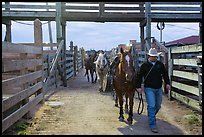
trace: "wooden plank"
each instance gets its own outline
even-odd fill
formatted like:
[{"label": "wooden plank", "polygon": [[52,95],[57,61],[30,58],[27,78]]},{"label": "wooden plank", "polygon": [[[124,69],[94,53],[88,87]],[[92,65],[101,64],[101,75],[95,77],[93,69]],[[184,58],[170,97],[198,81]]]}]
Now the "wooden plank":
[{"label": "wooden plank", "polygon": [[30,46],[23,45],[11,43],[9,42],[2,42],[2,52],[5,53],[27,53],[38,54],[42,54],[41,48],[40,47]]},{"label": "wooden plank", "polygon": [[127,10],[131,10],[129,11],[134,10],[138,10],[136,11],[144,10],[144,7],[104,7],[106,11],[107,10],[117,10],[115,11],[120,10],[125,10],[123,11]]},{"label": "wooden plank", "polygon": [[7,110],[19,102],[26,98],[27,98],[33,94],[38,90],[41,88],[42,88],[42,82],[40,82],[36,84],[35,85],[24,90],[4,100],[3,99],[2,106],[2,112],[6,111]]},{"label": "wooden plank", "polygon": [[16,8],[21,9],[36,9],[34,10],[43,9],[48,9],[46,8],[51,9],[55,9],[55,5],[19,5],[21,4],[17,5],[13,5],[11,4],[7,6],[6,5],[2,5],[2,8],[10,8],[10,10],[12,10]]},{"label": "wooden plank", "polygon": [[187,72],[175,70],[173,70],[173,76],[175,76],[188,79],[191,80],[198,81],[198,74],[197,73]]},{"label": "wooden plank", "polygon": [[43,50],[43,54],[47,54],[56,53],[57,50]]},{"label": "wooden plank", "polygon": [[202,18],[202,14],[200,13],[173,13],[171,12],[167,13],[155,12],[151,12],[151,18],[162,19],[166,20],[169,19],[176,19],[172,21],[175,21],[184,19],[188,20],[187,19],[191,20],[190,19],[192,20],[195,19],[195,21],[203,19]]},{"label": "wooden plank", "polygon": [[18,86],[27,82],[30,82],[42,76],[43,72],[41,69],[40,71],[38,71],[31,73],[21,76],[20,76],[13,78],[5,80],[2,81],[2,94],[6,93],[6,90],[10,89],[16,86]]},{"label": "wooden plank", "polygon": [[67,56],[68,55],[72,55],[73,57],[73,51],[67,50],[66,51]]},{"label": "wooden plank", "polygon": [[73,57],[66,57],[66,61],[72,61],[73,59]]},{"label": "wooden plank", "polygon": [[175,11],[173,12],[178,11],[182,13],[182,11],[196,11],[200,12],[200,7],[168,7],[168,5],[165,7],[159,7],[161,6],[155,7],[151,7],[151,12],[155,11],[153,10],[162,11]]},{"label": "wooden plank", "polygon": [[171,93],[172,97],[186,104],[187,105],[192,107],[197,110],[202,111],[199,105],[199,101],[195,100],[190,98],[177,93],[175,91],[171,91]]},{"label": "wooden plank", "polygon": [[157,4],[158,5],[200,5],[203,3],[201,2],[151,2],[151,5]]},{"label": "wooden plank", "polygon": [[23,116],[30,110],[34,108],[43,98],[43,94],[39,94],[36,98],[32,100],[28,103],[23,106],[19,109],[4,119],[2,121],[2,133],[8,128],[12,125]]},{"label": "wooden plank", "polygon": [[13,44],[18,44],[28,46],[34,46],[34,43],[15,43]]},{"label": "wooden plank", "polygon": [[66,4],[80,4],[78,5],[83,4],[87,4],[85,5],[90,4],[98,4],[98,2],[66,2]]},{"label": "wooden plank", "polygon": [[66,67],[69,68],[69,67],[73,67],[74,64],[72,63],[66,63]]},{"label": "wooden plank", "polygon": [[105,4],[145,4],[145,2],[135,2],[131,1],[133,2],[105,2]]},{"label": "wooden plank", "polygon": [[[42,43],[42,46],[45,47],[58,47],[59,44],[57,43]],[[56,50],[55,49],[55,51],[56,51]]]},{"label": "wooden plank", "polygon": [[2,64],[2,72],[6,72],[11,71],[20,70],[28,67],[32,67],[42,65],[43,63],[41,59],[30,59],[28,60],[19,60],[3,61]]},{"label": "wooden plank", "polygon": [[66,73],[74,72],[72,71],[74,71],[73,67],[68,69],[67,68]]},{"label": "wooden plank", "polygon": [[73,70],[72,72],[67,75],[66,78],[67,79],[71,78],[74,74]]},{"label": "wooden plank", "polygon": [[198,43],[200,44],[196,44],[187,46],[176,47],[172,47],[171,50],[172,52],[170,53],[182,53],[197,52],[201,52],[202,50],[202,43]]},{"label": "wooden plank", "polygon": [[172,86],[176,88],[180,89],[192,94],[199,96],[199,89],[196,87],[184,84],[174,81],[172,81]]},{"label": "wooden plank", "polygon": [[4,52],[6,53],[2,52],[2,59],[3,61],[6,60],[16,59],[14,60],[20,59],[20,57],[19,53],[8,53]]},{"label": "wooden plank", "polygon": [[197,66],[197,59],[173,59],[174,65],[182,65],[193,66]]},{"label": "wooden plank", "polygon": [[87,6],[89,5],[85,6],[76,6],[66,5],[66,10],[74,9],[75,10],[99,10],[99,6]]},{"label": "wooden plank", "polygon": [[51,20],[49,21],[54,21],[55,19],[56,12],[54,11],[12,11],[6,12],[8,11],[4,11],[2,12],[2,16],[3,20],[5,18],[9,18],[9,19],[21,21],[21,20],[23,21],[27,20],[25,21],[32,21],[36,19],[37,18],[41,20],[42,21],[46,21]]}]

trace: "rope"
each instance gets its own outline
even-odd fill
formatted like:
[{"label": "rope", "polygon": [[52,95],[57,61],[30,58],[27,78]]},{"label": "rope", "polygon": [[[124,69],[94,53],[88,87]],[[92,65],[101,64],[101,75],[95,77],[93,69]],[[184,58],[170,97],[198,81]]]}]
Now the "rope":
[{"label": "rope", "polygon": [[[142,96],[142,94],[138,92],[137,91],[139,100],[139,104],[137,112],[140,116],[142,113],[144,108],[144,104]],[[142,108],[140,112],[140,110],[141,104],[142,102]]]}]

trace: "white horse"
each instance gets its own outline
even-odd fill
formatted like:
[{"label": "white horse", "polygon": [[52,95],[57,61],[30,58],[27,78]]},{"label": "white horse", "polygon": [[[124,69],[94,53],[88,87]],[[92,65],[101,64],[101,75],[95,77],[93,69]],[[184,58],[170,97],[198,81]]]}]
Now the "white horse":
[{"label": "white horse", "polygon": [[103,90],[103,80],[106,75],[108,72],[108,62],[105,56],[105,53],[100,53],[98,56],[97,60],[94,62],[96,65],[96,71],[98,78],[99,87],[99,91],[102,92]]}]

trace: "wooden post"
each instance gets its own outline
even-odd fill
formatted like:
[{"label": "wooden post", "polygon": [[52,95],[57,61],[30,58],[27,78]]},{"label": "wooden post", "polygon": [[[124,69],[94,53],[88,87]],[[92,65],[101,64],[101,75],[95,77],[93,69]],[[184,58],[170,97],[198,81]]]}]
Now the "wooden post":
[{"label": "wooden post", "polygon": [[104,11],[104,4],[105,6],[104,2],[99,2],[99,15],[97,16],[102,17],[103,17]]},{"label": "wooden post", "polygon": [[202,110],[202,56],[197,56],[197,60],[198,58],[197,63],[198,67],[197,65],[198,71],[198,81],[199,95],[199,104]]},{"label": "wooden post", "polygon": [[63,21],[62,26],[62,36],[64,40],[64,45],[62,49],[63,63],[63,83],[64,87],[67,87],[66,72],[66,21]]},{"label": "wooden post", "polygon": [[[144,42],[145,44],[144,39],[144,27],[146,24],[146,19],[144,19],[144,20],[140,22],[140,34],[141,46],[141,50],[144,51]],[[139,4],[139,7],[142,9],[144,8],[144,4]],[[144,10],[141,10],[140,9],[141,14],[144,14]]]},{"label": "wooden post", "polygon": [[57,43],[60,43],[62,39],[64,40],[64,44],[62,50],[62,60],[63,64],[62,65],[63,76],[62,80],[63,78],[63,84],[65,88],[67,86],[66,75],[66,39],[65,41],[66,37],[65,35],[66,33],[66,21],[64,21],[62,14],[63,16],[63,12],[65,12],[65,2],[56,2],[56,19],[55,17],[56,22],[57,36]]},{"label": "wooden post", "polygon": [[[39,19],[36,19],[34,22],[34,42],[35,46],[40,46],[42,51],[41,53],[42,53],[41,55],[37,55],[36,58],[38,58],[42,59],[42,63],[43,61],[43,49],[42,42],[43,44],[42,30],[42,24]],[[43,65],[39,65],[41,66],[37,66],[35,69],[35,71],[43,70]],[[43,95],[44,97],[43,88],[39,90],[38,90],[36,95],[38,95],[42,93],[43,93]],[[43,83],[43,74],[42,72],[42,77],[37,79],[37,83],[38,82],[42,81]],[[43,100],[39,103],[43,103],[45,101]]]},{"label": "wooden post", "polygon": [[199,43],[202,43],[202,22],[200,22],[199,25]]},{"label": "wooden post", "polygon": [[70,46],[70,51],[73,51],[73,47],[74,47],[73,45],[73,41],[70,41],[70,45],[69,48]]},{"label": "wooden post", "polygon": [[145,48],[144,45],[145,41],[144,40],[144,27],[141,21],[140,23],[140,35],[141,45],[141,49],[143,52]]},{"label": "wooden post", "polygon": [[145,17],[147,21],[146,26],[146,36],[147,42],[146,47],[147,45],[146,49],[149,50],[151,47],[151,2],[145,2]]},{"label": "wooden post", "polygon": [[[7,20],[6,23],[6,33],[4,41],[11,42],[12,42],[11,31],[11,20]],[[5,6],[6,6],[5,10],[8,11],[10,11],[10,7],[8,6],[10,6],[10,2],[5,2]],[[8,7],[9,7],[9,8],[8,9]]]},{"label": "wooden post", "polygon": [[[199,30],[199,36],[200,40],[199,43],[202,43],[202,22],[200,22],[199,24],[199,28],[200,32]],[[202,1],[200,5],[200,11],[202,16]]]},{"label": "wooden post", "polygon": [[75,46],[76,59],[76,72],[78,72],[78,67],[79,69],[78,62],[78,46]]},{"label": "wooden post", "polygon": [[81,58],[82,64],[82,68],[84,68],[84,63],[85,55],[85,51],[83,47],[81,49]]},{"label": "wooden post", "polygon": [[[50,43],[53,43],[52,36],[51,24],[49,23],[52,21],[48,21],[48,27],[49,35]],[[46,2],[46,7],[47,5],[48,7],[48,2]],[[49,11],[49,8],[47,7],[46,10]],[[51,50],[53,50],[53,47],[51,45]]]},{"label": "wooden post", "polygon": [[77,62],[77,58],[76,60],[77,54],[77,48],[78,47],[74,46],[74,55],[73,60],[74,64],[73,62],[74,68],[74,76],[76,76],[76,75],[77,67],[76,69]]},{"label": "wooden post", "polygon": [[[171,48],[169,48],[168,53],[168,73],[170,81],[170,83],[172,83],[172,79],[171,78],[173,74],[173,61],[171,53]],[[171,100],[172,100],[171,93],[171,91],[168,91],[168,99]]]}]

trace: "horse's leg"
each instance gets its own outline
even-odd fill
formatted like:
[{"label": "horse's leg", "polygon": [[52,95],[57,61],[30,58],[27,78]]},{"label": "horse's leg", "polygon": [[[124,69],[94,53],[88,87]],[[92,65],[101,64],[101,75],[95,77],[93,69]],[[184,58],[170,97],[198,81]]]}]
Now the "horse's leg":
[{"label": "horse's leg", "polygon": [[95,84],[97,81],[97,74],[95,69],[94,68],[95,76]]},{"label": "horse's leg", "polygon": [[94,83],[93,78],[93,69],[90,69],[91,79],[92,83]]},{"label": "horse's leg", "polygon": [[88,81],[89,83],[89,74],[88,69],[86,69],[86,73]]},{"label": "horse's leg", "polygon": [[[118,107],[118,97],[119,96],[115,95],[115,106]],[[115,94],[114,92],[113,95]]]},{"label": "horse's leg", "polygon": [[102,88],[103,84],[103,80],[101,75],[99,75],[99,80],[100,78],[99,83],[99,91],[102,92],[104,90]]},{"label": "horse's leg", "polygon": [[[120,121],[124,121],[123,110],[123,97],[122,93],[121,93],[117,94],[117,95],[119,99],[120,111],[119,115],[120,113],[119,120]],[[117,93],[118,93],[118,92],[117,91]]]},{"label": "horse's leg", "polygon": [[103,78],[103,73],[101,73],[101,79],[100,77],[101,81],[100,83],[101,87],[101,91],[103,91],[103,82],[104,76]]},{"label": "horse's leg", "polygon": [[131,91],[131,93],[129,93],[128,97],[129,95],[129,115],[127,121],[130,123],[128,124],[132,124],[133,118],[132,119],[133,115],[133,111],[134,99],[134,91]]},{"label": "horse's leg", "polygon": [[87,69],[85,67],[85,72],[84,76],[88,75],[87,74]]},{"label": "horse's leg", "polygon": [[129,94],[125,93],[125,102],[126,100],[125,107],[125,112],[128,113],[128,95]]}]

